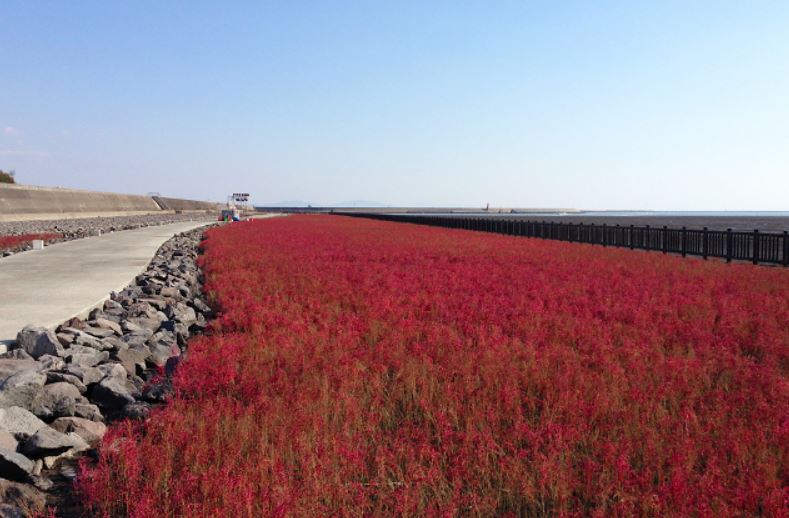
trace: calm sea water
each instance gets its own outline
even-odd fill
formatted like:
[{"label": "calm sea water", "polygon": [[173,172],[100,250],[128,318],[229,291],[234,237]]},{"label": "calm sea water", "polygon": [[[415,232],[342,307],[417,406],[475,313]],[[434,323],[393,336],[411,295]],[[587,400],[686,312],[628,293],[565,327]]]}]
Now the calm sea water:
[{"label": "calm sea water", "polygon": [[750,217],[767,218],[771,217],[784,218],[789,218],[789,211],[590,211],[568,212],[521,212],[505,213],[489,212],[482,210],[476,212],[427,212],[423,213],[417,212],[409,212],[410,215],[441,215],[446,216],[465,215],[503,217],[511,217],[515,216],[522,217],[540,216],[595,217],[701,217],[707,218],[712,217],[738,218],[743,217]]}]

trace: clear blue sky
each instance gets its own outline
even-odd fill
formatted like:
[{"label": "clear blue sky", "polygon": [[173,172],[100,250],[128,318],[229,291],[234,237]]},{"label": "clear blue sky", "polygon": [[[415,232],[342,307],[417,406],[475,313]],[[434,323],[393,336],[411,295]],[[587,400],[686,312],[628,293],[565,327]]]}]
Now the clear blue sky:
[{"label": "clear blue sky", "polygon": [[736,1],[574,2],[275,2],[52,1],[4,0],[0,4],[0,169],[15,169],[21,182],[140,193],[156,191],[175,196],[222,200],[230,191],[250,191],[257,202],[292,200],[325,203],[362,199],[394,205],[433,205],[667,209],[789,210],[789,2]]}]

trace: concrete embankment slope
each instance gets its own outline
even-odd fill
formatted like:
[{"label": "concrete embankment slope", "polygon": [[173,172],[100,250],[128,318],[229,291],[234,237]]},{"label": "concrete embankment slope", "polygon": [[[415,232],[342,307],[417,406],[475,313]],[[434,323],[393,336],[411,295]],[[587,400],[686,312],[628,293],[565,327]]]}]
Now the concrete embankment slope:
[{"label": "concrete embankment slope", "polygon": [[7,184],[0,184],[0,221],[17,221],[122,216],[184,212],[216,211],[220,204],[192,200],[101,192],[71,189]]},{"label": "concrete embankment slope", "polygon": [[150,197],[146,196],[86,191],[80,190],[4,184],[0,184],[0,220],[51,219],[74,217],[87,217],[111,215],[133,215],[160,212],[160,206]]},{"label": "concrete embankment slope", "polygon": [[160,245],[173,235],[208,224],[204,221],[178,223],[125,231],[53,245],[42,250],[23,253],[0,260],[0,350],[4,341],[14,340],[18,331],[27,324],[51,327],[90,309],[107,298],[110,291],[122,289],[144,270]]},{"label": "concrete embankment slope", "polygon": [[180,199],[158,196],[154,196],[153,199],[159,205],[162,210],[181,212],[214,211],[219,210],[222,205],[217,203],[211,202],[200,201]]}]

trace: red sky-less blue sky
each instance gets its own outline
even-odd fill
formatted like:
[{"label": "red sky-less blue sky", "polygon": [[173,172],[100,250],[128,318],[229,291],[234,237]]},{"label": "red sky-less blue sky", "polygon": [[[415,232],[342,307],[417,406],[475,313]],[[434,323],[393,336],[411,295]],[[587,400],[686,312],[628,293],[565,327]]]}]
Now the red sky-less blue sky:
[{"label": "red sky-less blue sky", "polygon": [[43,2],[7,0],[0,3],[0,71],[0,169],[14,169],[24,183],[223,200],[230,191],[249,191],[257,203],[299,199],[316,204],[369,199],[390,205],[564,207],[595,209],[640,208],[674,210],[787,210],[789,182],[789,2],[666,1],[658,2],[109,2],[105,1]]}]

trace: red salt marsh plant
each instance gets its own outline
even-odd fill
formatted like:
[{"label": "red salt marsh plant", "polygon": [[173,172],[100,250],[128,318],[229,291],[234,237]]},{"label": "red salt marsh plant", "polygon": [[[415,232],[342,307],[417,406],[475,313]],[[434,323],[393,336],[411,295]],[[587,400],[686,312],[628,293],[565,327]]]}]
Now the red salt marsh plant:
[{"label": "red salt marsh plant", "polygon": [[12,249],[29,243],[35,240],[41,240],[48,241],[62,237],[62,234],[50,233],[39,233],[37,234],[10,235],[0,236],[0,251]]},{"label": "red salt marsh plant", "polygon": [[575,244],[330,216],[298,216],[225,226],[208,232],[202,263],[211,299],[220,312],[210,336],[191,340],[189,356],[176,375],[174,399],[143,425],[123,423],[114,427],[105,440],[99,464],[82,472],[78,485],[87,506],[96,516],[675,516],[788,515],[789,488],[789,270],[733,265]]}]

